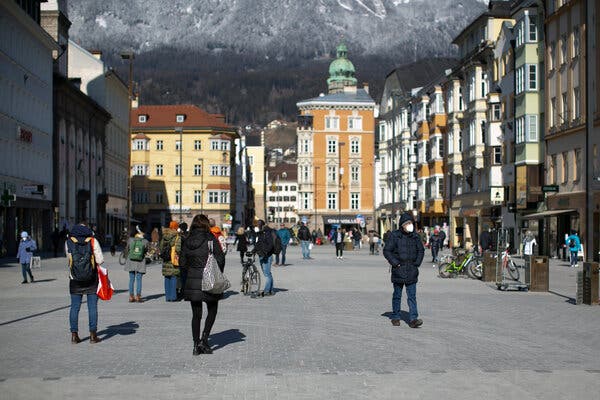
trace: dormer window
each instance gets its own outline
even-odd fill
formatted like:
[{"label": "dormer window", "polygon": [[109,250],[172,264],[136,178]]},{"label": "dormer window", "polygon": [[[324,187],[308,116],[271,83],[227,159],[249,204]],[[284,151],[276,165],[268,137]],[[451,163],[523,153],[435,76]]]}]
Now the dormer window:
[{"label": "dormer window", "polygon": [[176,122],[179,123],[183,123],[185,120],[185,115],[183,114],[177,114],[176,117]]},{"label": "dormer window", "polygon": [[139,115],[138,118],[138,122],[141,123],[146,123],[147,121],[147,115]]}]

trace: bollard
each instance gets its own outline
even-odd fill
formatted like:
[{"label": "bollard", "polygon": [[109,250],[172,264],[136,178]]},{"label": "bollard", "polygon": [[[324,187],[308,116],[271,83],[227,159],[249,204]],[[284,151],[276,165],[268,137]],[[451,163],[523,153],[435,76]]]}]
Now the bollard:
[{"label": "bollard", "polygon": [[482,281],[487,282],[496,282],[496,253],[489,251],[485,251],[483,257],[483,263],[482,261],[483,270]]},{"label": "bollard", "polygon": [[549,289],[549,261],[547,256],[531,256],[531,266],[530,275],[531,283],[529,289],[530,291],[539,292],[547,292]]},{"label": "bollard", "polygon": [[594,262],[590,263],[586,262],[583,266],[583,303],[590,305],[595,305],[599,304],[599,274],[600,264]]}]

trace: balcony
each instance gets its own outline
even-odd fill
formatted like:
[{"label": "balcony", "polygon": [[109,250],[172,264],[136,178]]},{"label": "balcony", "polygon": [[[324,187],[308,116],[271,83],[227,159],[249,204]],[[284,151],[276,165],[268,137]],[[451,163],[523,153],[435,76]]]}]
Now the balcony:
[{"label": "balcony", "polygon": [[300,115],[298,116],[297,117],[298,125],[298,129],[303,130],[312,130],[313,128],[313,116],[311,115]]}]

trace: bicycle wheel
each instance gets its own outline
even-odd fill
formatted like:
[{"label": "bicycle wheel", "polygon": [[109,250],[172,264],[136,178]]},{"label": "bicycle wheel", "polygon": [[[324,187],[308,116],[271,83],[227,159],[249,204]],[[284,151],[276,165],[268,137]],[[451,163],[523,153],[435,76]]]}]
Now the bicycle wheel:
[{"label": "bicycle wheel", "polygon": [[261,279],[260,274],[255,266],[253,266],[249,271],[249,277],[247,282],[248,286],[248,292],[251,293],[258,293],[260,289],[261,281]]},{"label": "bicycle wheel", "polygon": [[447,263],[443,263],[438,267],[439,271],[439,276],[442,278],[449,278],[451,275],[451,270],[450,272],[451,266],[451,264]]},{"label": "bicycle wheel", "polygon": [[472,260],[468,263],[470,264],[467,266],[467,271],[469,276],[474,279],[481,279],[482,277],[482,263],[477,261],[478,260]]},{"label": "bicycle wheel", "polygon": [[509,262],[507,266],[507,269],[510,276],[513,280],[518,281],[520,277],[520,274],[518,269],[516,265],[513,260],[509,260]]},{"label": "bicycle wheel", "polygon": [[119,256],[119,264],[121,265],[125,265],[127,260],[127,253],[124,251],[122,251]]}]

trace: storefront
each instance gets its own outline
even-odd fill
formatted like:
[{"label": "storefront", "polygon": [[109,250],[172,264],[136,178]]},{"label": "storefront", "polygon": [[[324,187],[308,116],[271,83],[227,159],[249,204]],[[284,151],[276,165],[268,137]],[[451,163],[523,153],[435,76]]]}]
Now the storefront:
[{"label": "storefront", "polygon": [[342,214],[340,215],[324,215],[323,218],[324,229],[324,234],[328,234],[333,227],[337,228],[341,226],[342,229],[348,230],[352,228],[360,228],[363,233],[365,232],[365,227],[370,224],[372,220],[371,216],[366,217],[362,219],[360,218],[357,219],[357,215],[350,215]]}]

